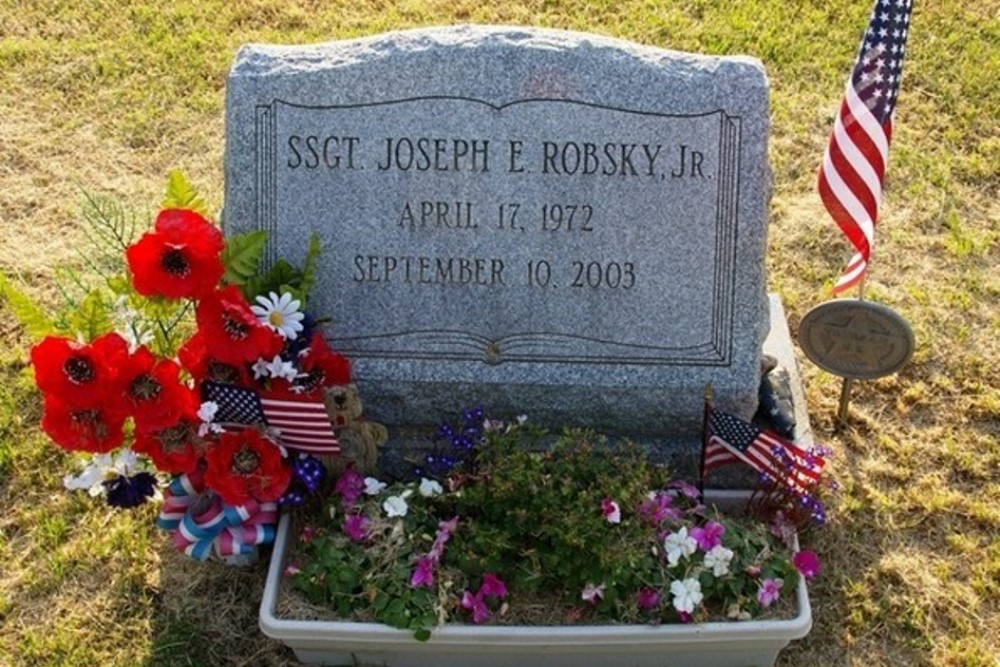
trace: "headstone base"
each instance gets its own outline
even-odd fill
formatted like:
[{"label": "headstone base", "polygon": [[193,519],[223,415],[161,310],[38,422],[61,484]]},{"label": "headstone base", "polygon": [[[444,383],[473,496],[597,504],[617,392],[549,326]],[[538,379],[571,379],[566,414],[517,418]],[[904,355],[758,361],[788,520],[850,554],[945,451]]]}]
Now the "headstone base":
[{"label": "headstone base", "polygon": [[[776,294],[770,294],[770,331],[763,345],[763,353],[777,358],[778,366],[788,371],[796,421],[795,442],[808,445],[813,442],[804,393],[796,361],[791,335],[780,299]],[[435,448],[433,426],[421,427],[390,427],[390,437],[380,456],[379,467],[384,475],[397,478],[411,478],[414,467],[420,465],[425,454]],[[636,440],[648,451],[652,460],[668,463],[676,476],[693,482],[697,480],[700,461],[701,439],[700,425],[696,424],[689,427],[687,436],[644,437]],[[753,488],[756,484],[756,472],[740,465],[712,471],[710,485],[714,488],[740,489]],[[502,415],[491,412],[489,404],[482,406],[489,418],[510,419],[516,415]],[[695,400],[701,400],[701,390],[693,389]]]}]

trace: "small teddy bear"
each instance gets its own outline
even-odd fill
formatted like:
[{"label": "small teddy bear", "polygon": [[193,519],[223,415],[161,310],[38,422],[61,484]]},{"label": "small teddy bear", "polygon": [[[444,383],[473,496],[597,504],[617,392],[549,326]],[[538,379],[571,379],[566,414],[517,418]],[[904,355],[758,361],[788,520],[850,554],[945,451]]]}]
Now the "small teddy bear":
[{"label": "small teddy bear", "polygon": [[375,474],[378,456],[378,449],[384,445],[388,439],[388,431],[384,425],[362,418],[363,406],[357,386],[353,383],[338,385],[327,388],[324,393],[324,403],[341,450],[339,457],[324,457],[324,463],[332,474],[339,474],[352,462],[357,471],[363,474]]}]

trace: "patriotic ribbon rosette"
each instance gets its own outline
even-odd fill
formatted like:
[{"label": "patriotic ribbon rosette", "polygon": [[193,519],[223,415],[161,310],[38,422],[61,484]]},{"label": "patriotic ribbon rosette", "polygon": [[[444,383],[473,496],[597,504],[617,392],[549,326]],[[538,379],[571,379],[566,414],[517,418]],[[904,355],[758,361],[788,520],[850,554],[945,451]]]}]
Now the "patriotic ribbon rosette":
[{"label": "patriotic ribbon rosette", "polygon": [[[227,238],[198,210],[200,202],[180,176],[173,173],[165,209],[159,213],[152,230],[124,246],[128,280],[107,281],[117,310],[97,325],[47,336],[30,351],[37,383],[44,400],[42,428],[59,447],[92,457],[82,475],[65,479],[68,488],[89,488],[93,496],[103,493],[114,506],[136,506],[158,494],[156,472],[170,476],[158,525],[171,532],[178,548],[196,559],[242,555],[273,540],[278,505],[301,502],[306,491],[315,491],[323,471],[312,454],[336,455],[339,450],[323,399],[326,388],[350,383],[350,363],[327,345],[305,306],[319,251],[318,240],[312,239],[301,271],[280,259],[268,271],[259,270],[267,235],[263,231]],[[190,337],[173,336],[187,324]]]}]

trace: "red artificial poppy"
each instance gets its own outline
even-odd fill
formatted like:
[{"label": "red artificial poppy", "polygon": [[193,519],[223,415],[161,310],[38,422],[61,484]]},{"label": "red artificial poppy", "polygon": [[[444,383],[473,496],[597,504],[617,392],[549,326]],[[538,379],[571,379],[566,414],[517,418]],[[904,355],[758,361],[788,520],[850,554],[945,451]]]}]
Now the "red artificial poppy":
[{"label": "red artificial poppy", "polygon": [[138,429],[149,431],[165,428],[175,423],[182,417],[195,418],[199,403],[195,394],[190,388],[182,384],[179,379],[180,367],[173,361],[156,357],[143,345],[129,356],[121,375],[125,408],[134,418]]},{"label": "red artificial poppy", "polygon": [[296,380],[296,386],[303,387],[306,393],[312,393],[324,387],[349,384],[351,380],[351,368],[350,361],[342,355],[331,350],[321,335],[317,333],[312,336],[309,346],[299,358],[298,363],[300,371],[304,376]]},{"label": "red artificial poppy", "polygon": [[35,370],[36,384],[43,393],[57,396],[64,403],[73,407],[88,407],[100,404],[118,392],[118,374],[127,357],[128,347],[124,339],[116,333],[109,333],[98,338],[89,344],[79,344],[68,339],[48,336],[32,348],[31,357]]},{"label": "red artificial poppy", "polygon": [[126,417],[115,401],[109,401],[86,407],[74,407],[55,394],[50,394],[45,397],[43,414],[41,425],[46,434],[58,445],[69,451],[82,451],[94,453],[106,453],[120,446],[124,439],[123,425]]},{"label": "red artificial poppy", "polygon": [[125,251],[135,290],[145,296],[161,296],[169,298],[198,298],[212,290],[222,277],[224,270],[220,257],[224,244],[222,233],[206,219],[194,211],[179,209],[168,209],[160,212],[154,226],[154,231],[144,234],[141,239]]},{"label": "red artificial poppy", "polygon": [[284,494],[292,478],[292,469],[287,460],[283,458],[279,447],[255,428],[247,428],[235,433],[222,433],[217,444],[209,448],[205,456],[207,467],[205,473],[205,483],[220,496],[225,503],[232,505],[241,505],[252,499],[262,502],[274,502]]},{"label": "red artificial poppy", "polygon": [[197,332],[178,349],[178,359],[182,367],[188,371],[198,384],[204,381],[210,381],[247,387],[252,386],[251,376],[244,364],[239,365],[227,364],[210,358],[205,344],[205,337],[201,332]]},{"label": "red artificial poppy", "polygon": [[197,468],[205,448],[205,443],[197,436],[198,422],[188,418],[183,418],[168,427],[154,430],[137,430],[133,447],[134,451],[149,456],[158,470],[172,474],[193,473]]},{"label": "red artificial poppy", "polygon": [[277,333],[257,320],[237,286],[228,286],[206,295],[200,302],[195,313],[199,331],[203,336],[208,357],[226,364],[239,365],[253,362],[260,358],[270,359],[279,354],[284,344],[284,339]]}]

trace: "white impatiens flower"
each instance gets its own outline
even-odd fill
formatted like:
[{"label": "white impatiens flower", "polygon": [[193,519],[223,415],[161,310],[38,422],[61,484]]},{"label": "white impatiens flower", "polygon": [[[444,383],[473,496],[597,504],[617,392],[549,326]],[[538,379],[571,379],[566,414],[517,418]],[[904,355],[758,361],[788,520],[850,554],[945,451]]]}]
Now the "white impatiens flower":
[{"label": "white impatiens flower", "polygon": [[701,586],[698,580],[694,578],[688,578],[681,581],[674,581],[671,583],[670,590],[673,597],[673,604],[675,609],[679,612],[683,612],[689,614],[693,613],[696,606],[701,603],[703,596],[701,590]]},{"label": "white impatiens flower", "polygon": [[707,552],[704,558],[704,564],[706,568],[711,568],[715,577],[720,577],[729,573],[729,565],[734,555],[733,551],[722,546],[718,545]]},{"label": "white impatiens flower", "polygon": [[386,488],[387,484],[373,477],[366,477],[364,480],[365,487],[363,492],[368,495],[374,496],[379,494]]},{"label": "white impatiens flower", "polygon": [[408,505],[406,501],[402,496],[397,495],[395,496],[391,496],[384,501],[382,505],[383,508],[389,518],[400,517],[405,517],[408,511]]},{"label": "white impatiens flower", "polygon": [[435,480],[426,478],[422,478],[418,489],[421,496],[426,497],[431,497],[443,494],[443,488],[440,483]]},{"label": "white impatiens flower", "polygon": [[293,299],[291,293],[285,292],[280,297],[274,292],[270,292],[267,297],[260,295],[256,296],[257,305],[252,305],[251,309],[258,321],[274,330],[289,340],[294,340],[304,328],[302,322],[304,315],[300,310],[302,302]]},{"label": "white impatiens flower", "polygon": [[695,553],[697,546],[696,540],[688,535],[687,527],[681,527],[677,532],[671,533],[664,539],[664,547],[670,567],[676,565],[682,556],[687,557]]}]

